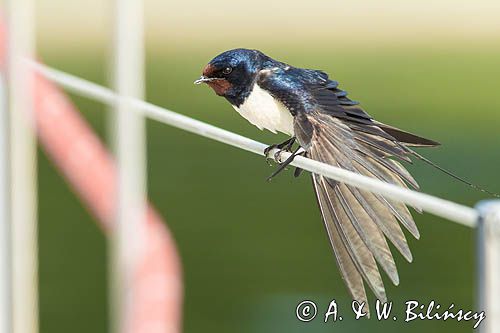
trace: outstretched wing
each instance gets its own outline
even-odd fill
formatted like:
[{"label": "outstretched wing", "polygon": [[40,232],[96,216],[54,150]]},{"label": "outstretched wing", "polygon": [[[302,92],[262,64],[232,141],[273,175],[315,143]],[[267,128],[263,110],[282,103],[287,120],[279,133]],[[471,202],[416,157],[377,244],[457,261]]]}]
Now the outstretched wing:
[{"label": "outstretched wing", "polygon": [[[399,280],[395,263],[386,239],[390,240],[404,257],[411,262],[412,256],[405,237],[399,224],[403,224],[415,237],[419,238],[419,233],[411,215],[405,205],[391,201],[380,196],[318,175],[312,174],[313,183],[323,220],[343,278],[346,283],[353,298],[360,301],[366,301],[363,279],[379,300],[386,301],[384,286],[376,263],[385,271],[392,282],[397,285]],[[417,184],[408,172],[396,161],[388,157],[393,156],[408,160],[406,149],[396,142],[367,132],[377,132],[375,125],[366,132],[359,130],[359,125],[350,123],[322,112],[310,112],[295,117],[295,134],[302,146],[306,149],[308,157],[335,166],[405,187],[409,184],[418,189]]]},{"label": "outstretched wing", "polygon": [[[437,143],[377,122],[360,107],[358,103],[349,99],[346,92],[338,88],[338,83],[329,79],[324,72],[287,67],[272,69],[274,75],[264,75],[258,80],[259,85],[272,91],[279,100],[290,109],[294,116],[294,128],[295,136],[310,158],[390,183],[405,187],[410,186],[418,189],[418,184],[397,160],[410,161],[410,151],[407,145],[433,146]],[[366,301],[364,282],[370,287],[378,299],[385,301],[386,295],[379,268],[385,271],[392,282],[397,285],[399,280],[395,263],[387,242],[388,239],[408,261],[412,261],[412,256],[400,223],[415,237],[419,239],[419,232],[407,207],[403,204],[386,199],[378,195],[314,174],[312,180],[324,223],[342,276],[353,298],[359,301]]]},{"label": "outstretched wing", "polygon": [[376,129],[370,128],[366,130],[376,131],[376,135],[392,140],[396,140],[409,146],[437,146],[439,143],[379,122],[375,120],[355,101],[350,99],[346,91],[340,89],[337,81],[329,79],[328,75],[324,72],[316,70],[297,68],[280,63],[276,66],[264,69],[258,77],[257,82],[260,86],[267,90],[287,107],[294,116],[299,113],[320,109],[323,112],[340,119],[362,125],[377,125]]}]

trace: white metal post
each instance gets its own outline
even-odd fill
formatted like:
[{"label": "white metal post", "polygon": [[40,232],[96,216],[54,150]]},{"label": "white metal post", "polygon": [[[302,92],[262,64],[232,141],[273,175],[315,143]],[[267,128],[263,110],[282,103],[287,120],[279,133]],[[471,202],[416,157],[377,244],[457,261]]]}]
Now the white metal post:
[{"label": "white metal post", "polygon": [[10,164],[9,168],[10,204],[11,249],[12,261],[12,332],[17,333],[38,333],[38,284],[37,273],[38,269],[37,232],[36,216],[37,206],[36,195],[37,191],[36,180],[36,144],[33,129],[33,94],[32,77],[24,60],[25,58],[32,59],[35,47],[34,36],[34,0],[9,0],[7,8],[7,56],[9,119],[10,134],[9,141],[9,152]]},{"label": "white metal post", "polygon": [[10,206],[9,193],[9,169],[8,146],[9,128],[8,123],[9,119],[8,114],[8,107],[5,76],[0,74],[0,333],[10,333],[12,330],[11,315],[12,317],[11,304],[11,272],[10,249],[11,243],[9,219]]},{"label": "white metal post", "polygon": [[480,333],[496,333],[500,332],[500,200],[490,200],[480,202],[476,207],[479,213],[479,217],[477,233],[477,301],[478,311],[485,311],[485,319],[480,328]]},{"label": "white metal post", "polygon": [[[136,114],[126,102],[118,100],[112,122],[115,127],[114,132],[114,145],[118,168],[118,189],[117,226],[115,236],[112,242],[111,257],[112,277],[111,281],[112,321],[112,331],[116,333],[130,332],[131,307],[133,303],[134,289],[133,279],[138,256],[142,248],[142,238],[141,225],[144,221],[146,196],[145,137],[145,121],[142,115]],[[122,96],[138,98],[142,99],[144,92],[144,56],[143,33],[143,9],[141,0],[115,0],[115,10],[116,20],[114,40],[114,66],[113,71],[114,87],[118,94]]]}]

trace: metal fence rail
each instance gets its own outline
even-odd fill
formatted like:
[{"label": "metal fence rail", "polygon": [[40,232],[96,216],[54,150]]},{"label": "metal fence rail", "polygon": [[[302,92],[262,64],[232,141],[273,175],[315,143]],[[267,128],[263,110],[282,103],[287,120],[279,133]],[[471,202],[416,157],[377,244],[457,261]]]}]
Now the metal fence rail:
[{"label": "metal fence rail", "polygon": [[[120,96],[110,89],[64,72],[49,67],[39,63],[29,62],[38,73],[79,95],[91,98],[107,104],[125,103],[129,105],[130,109],[140,113],[147,117],[168,125],[172,126],[264,156],[264,150],[267,145],[231,132],[138,99]],[[478,214],[475,209],[447,200],[416,191],[390,184],[336,167],[316,161],[298,155],[291,164],[305,170],[331,178],[368,191],[374,192],[395,200],[400,201],[433,214],[470,227],[476,227]],[[282,159],[287,158],[290,154],[282,151]],[[278,151],[274,150],[271,155]]]},{"label": "metal fence rail", "polygon": [[4,261],[10,267],[2,269],[2,283],[11,284],[8,292],[11,309],[2,309],[0,329],[10,332],[34,333],[38,332],[38,249],[37,226],[37,177],[36,139],[32,129],[33,121],[33,83],[31,74],[23,62],[23,58],[33,58],[35,51],[35,0],[10,0],[6,3],[7,15],[7,54],[6,71],[8,116],[6,131],[9,135],[8,142],[9,147],[7,163],[8,185],[9,194],[7,211],[9,222],[1,228],[9,234],[1,240],[8,242],[2,246],[9,246],[10,262]]},{"label": "metal fence rail", "polygon": [[[109,129],[113,142],[118,174],[116,232],[112,233],[110,245],[110,273],[109,285],[110,293],[111,333],[133,333],[135,309],[134,304],[137,304],[138,285],[136,279],[141,257],[146,239],[143,217],[146,216],[146,187],[145,120],[143,116],[130,111],[130,105],[120,102],[113,105],[114,110],[109,120]],[[114,18],[115,22],[112,54],[113,64],[112,73],[114,90],[121,96],[142,98],[144,94],[144,49],[142,17],[143,13],[143,0],[114,0],[115,12]]]}]

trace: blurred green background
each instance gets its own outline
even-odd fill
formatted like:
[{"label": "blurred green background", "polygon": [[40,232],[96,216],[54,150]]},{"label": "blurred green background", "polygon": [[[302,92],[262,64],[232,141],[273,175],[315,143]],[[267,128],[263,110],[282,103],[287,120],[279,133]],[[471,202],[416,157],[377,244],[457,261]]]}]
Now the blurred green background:
[{"label": "blurred green background", "polygon": [[[184,332],[356,332],[360,330],[375,332],[471,332],[473,322],[423,321],[403,322],[404,301],[414,299],[425,303],[434,300],[446,307],[451,303],[468,310],[474,306],[474,231],[428,214],[414,214],[422,235],[420,240],[409,239],[415,261],[410,265],[394,250],[402,282],[396,288],[384,277],[389,297],[393,301],[398,321],[354,320],[348,305],[348,295],[339,275],[319,214],[308,175],[295,179],[287,171],[269,183],[264,180],[273,170],[261,157],[148,120],[148,188],[150,199],[165,219],[175,238],[182,258],[185,285]],[[188,41],[174,36],[147,42],[147,100],[178,112],[267,143],[281,142],[284,137],[259,131],[234,112],[230,105],[207,88],[193,85],[203,66],[215,55],[229,48],[240,47],[257,48],[277,59],[298,66],[325,70],[378,120],[442,142],[441,148],[419,150],[425,156],[464,177],[498,192],[500,101],[498,94],[500,75],[500,44],[487,33],[483,39],[450,34],[422,36],[417,40],[401,36],[371,39],[355,34],[349,39],[349,28],[341,31],[322,32],[322,37],[285,38],[269,29],[268,34],[252,35],[248,27],[239,27],[246,37],[239,39],[235,32],[226,39],[222,35],[212,36],[202,28]],[[78,201],[47,157],[39,151],[40,314],[42,332],[108,332],[106,241],[90,215]],[[71,39],[70,44],[39,43],[39,54],[46,63],[99,83],[108,84],[108,48],[103,44],[84,43]],[[425,192],[472,206],[485,196],[418,162],[409,167]],[[344,321],[324,324],[320,314],[313,323],[300,323],[295,317],[295,306],[303,299],[316,300],[322,313],[331,299],[339,301]],[[82,113],[105,140],[106,134],[107,108],[95,102],[72,96]],[[237,6],[229,8],[233,14],[245,10]],[[363,30],[369,35],[371,26],[365,24]],[[195,9],[202,13],[205,7]]]}]

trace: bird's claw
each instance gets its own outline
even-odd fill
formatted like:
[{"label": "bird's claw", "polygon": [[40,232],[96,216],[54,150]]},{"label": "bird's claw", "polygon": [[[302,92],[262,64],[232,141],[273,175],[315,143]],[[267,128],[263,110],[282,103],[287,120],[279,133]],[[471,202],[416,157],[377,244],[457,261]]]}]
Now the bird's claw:
[{"label": "bird's claw", "polygon": [[[278,147],[278,145],[274,144],[275,145],[271,145],[265,149],[264,150],[264,155],[266,155],[266,161],[269,166],[273,166],[273,160],[269,155],[273,149]],[[274,155],[276,155],[275,153]],[[275,157],[276,159],[276,156]]]},{"label": "bird's claw", "polygon": [[273,166],[272,162],[274,161],[275,162],[278,164],[282,164],[283,163],[281,154],[284,152],[292,153],[291,152],[291,150],[287,149],[280,149],[273,154],[273,158],[270,157],[270,150],[271,150],[278,147],[273,147],[267,152],[266,153],[266,162],[270,165],[268,166]]},{"label": "bird's claw", "polygon": [[277,144],[273,144],[264,149],[265,160],[269,166],[272,166],[272,162],[273,160],[269,155],[271,150],[278,147],[278,145]]},{"label": "bird's claw", "polygon": [[281,160],[280,158],[282,150],[278,150],[274,155],[274,160],[279,164],[281,164]]},{"label": "bird's claw", "polygon": [[301,155],[304,153],[299,151],[302,147],[298,147],[294,152],[290,151],[291,155],[287,157],[285,161],[281,161],[281,155],[280,157],[281,152],[286,151],[285,149],[279,151],[275,153],[275,158],[279,165],[279,166],[267,179],[267,181],[271,181],[271,179],[277,175],[282,171],[286,169],[286,168],[293,160],[297,155]]},{"label": "bird's claw", "polygon": [[279,150],[274,155],[274,161],[275,161],[279,164],[281,164],[280,160],[281,154],[282,151],[291,153],[292,151],[291,150],[292,146],[295,141],[295,137],[293,137],[279,144],[273,144],[264,149],[264,154],[266,158],[266,162],[272,167],[272,163],[271,163],[273,159],[269,156],[270,153],[273,149],[278,148]]},{"label": "bird's claw", "polygon": [[264,155],[267,157],[272,149],[276,148],[279,145],[275,144],[273,144],[264,149]]}]

